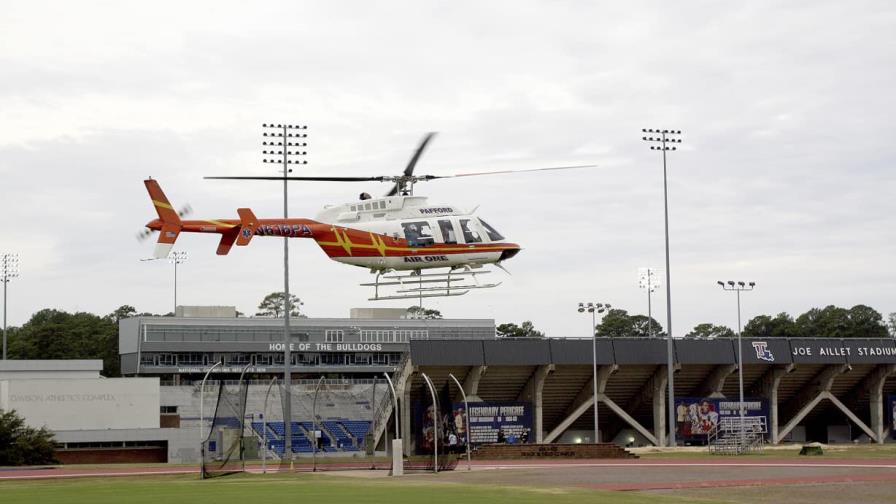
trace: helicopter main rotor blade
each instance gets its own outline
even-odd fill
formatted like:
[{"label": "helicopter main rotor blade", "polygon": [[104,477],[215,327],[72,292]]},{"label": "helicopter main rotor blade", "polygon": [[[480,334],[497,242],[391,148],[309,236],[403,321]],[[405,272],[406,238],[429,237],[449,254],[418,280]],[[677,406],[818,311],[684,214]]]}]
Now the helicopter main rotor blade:
[{"label": "helicopter main rotor blade", "polygon": [[[436,134],[436,132],[428,132],[425,136],[407,165],[403,173],[404,177],[410,177],[412,176],[417,163],[428,144]],[[392,189],[385,196],[393,196],[397,194],[400,188],[398,182],[396,182]]]},{"label": "helicopter main rotor blade", "polygon": [[421,176],[420,180],[429,180],[445,178],[451,178],[475,176],[517,173],[530,172],[563,170],[576,169],[593,168],[598,166],[596,165],[579,165],[575,166],[550,167],[530,169],[512,170],[506,170],[486,172],[478,172],[449,175],[435,176],[431,175]]},{"label": "helicopter main rotor blade", "polygon": [[376,181],[386,181],[391,178],[382,176],[366,177],[324,177],[302,176],[290,176],[286,177],[270,176],[207,176],[203,179],[230,180],[265,180],[280,181],[284,180],[301,181],[315,181],[338,182],[353,182]]}]

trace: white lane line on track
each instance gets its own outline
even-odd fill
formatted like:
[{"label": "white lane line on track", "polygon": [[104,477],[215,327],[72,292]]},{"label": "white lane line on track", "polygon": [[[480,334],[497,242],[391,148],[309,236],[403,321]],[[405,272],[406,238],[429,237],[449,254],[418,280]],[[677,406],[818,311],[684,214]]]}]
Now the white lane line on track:
[{"label": "white lane line on track", "polygon": [[565,463],[561,464],[477,464],[472,467],[491,469],[512,469],[516,468],[539,469],[554,468],[561,469],[573,467],[607,467],[626,468],[649,467],[767,467],[832,468],[871,468],[896,469],[896,464],[850,464],[842,463],[820,464],[778,463],[699,463],[629,463],[625,464],[605,463]]}]

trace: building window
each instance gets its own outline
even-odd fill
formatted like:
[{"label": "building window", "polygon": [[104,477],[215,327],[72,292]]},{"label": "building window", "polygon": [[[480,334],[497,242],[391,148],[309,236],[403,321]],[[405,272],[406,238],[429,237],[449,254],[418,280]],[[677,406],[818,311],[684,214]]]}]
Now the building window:
[{"label": "building window", "polygon": [[158,366],[175,366],[176,360],[174,354],[159,354],[158,357]]},{"label": "building window", "polygon": [[339,343],[343,342],[344,334],[342,330],[325,330],[325,341],[329,343]]}]

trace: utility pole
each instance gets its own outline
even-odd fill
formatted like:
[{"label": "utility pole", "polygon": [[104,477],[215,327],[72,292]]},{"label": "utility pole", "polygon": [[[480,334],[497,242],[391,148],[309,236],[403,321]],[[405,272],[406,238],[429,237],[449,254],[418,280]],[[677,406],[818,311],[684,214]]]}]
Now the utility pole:
[{"label": "utility pole", "polygon": [[[283,177],[283,197],[284,221],[288,220],[288,176],[292,170],[288,165],[306,165],[307,161],[295,158],[305,156],[306,152],[298,149],[308,146],[304,140],[307,136],[307,126],[301,126],[289,124],[263,124],[263,144],[264,163],[280,164]],[[290,311],[289,266],[288,235],[284,232],[284,373],[283,377],[284,389],[283,401],[284,415],[285,454],[292,460],[295,456],[292,450],[291,401],[291,362]]]},{"label": "utility pole", "polygon": [[667,314],[667,347],[668,391],[669,446],[673,447],[676,445],[675,434],[676,421],[674,399],[674,352],[672,335],[671,308],[671,290],[670,267],[669,238],[669,223],[667,177],[667,151],[676,150],[675,144],[681,144],[681,130],[655,129],[642,129],[642,133],[650,133],[650,137],[646,136],[642,137],[643,141],[651,142],[650,150],[662,151],[663,167],[664,207],[665,223],[665,243]]}]

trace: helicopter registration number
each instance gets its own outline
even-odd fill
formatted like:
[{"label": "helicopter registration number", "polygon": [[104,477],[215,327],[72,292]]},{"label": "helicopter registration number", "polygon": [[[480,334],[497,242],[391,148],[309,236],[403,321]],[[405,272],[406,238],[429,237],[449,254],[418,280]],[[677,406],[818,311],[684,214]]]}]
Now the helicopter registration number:
[{"label": "helicopter registration number", "polygon": [[424,256],[404,257],[403,259],[405,263],[420,263],[429,262],[448,261],[447,256],[443,255],[438,255],[434,256]]}]

